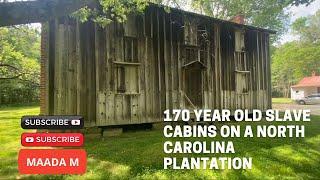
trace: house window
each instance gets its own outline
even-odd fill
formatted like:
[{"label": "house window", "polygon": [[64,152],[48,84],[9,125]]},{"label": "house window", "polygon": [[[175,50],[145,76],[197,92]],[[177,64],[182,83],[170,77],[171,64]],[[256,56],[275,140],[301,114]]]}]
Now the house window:
[{"label": "house window", "polygon": [[124,55],[124,61],[127,62],[138,62],[138,46],[137,39],[133,37],[124,37],[123,45]]}]

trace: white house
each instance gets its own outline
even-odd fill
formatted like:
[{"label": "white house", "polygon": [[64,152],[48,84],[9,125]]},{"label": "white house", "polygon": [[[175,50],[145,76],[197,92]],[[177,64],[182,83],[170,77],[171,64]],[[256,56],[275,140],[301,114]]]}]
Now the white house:
[{"label": "white house", "polygon": [[313,71],[312,76],[303,78],[299,83],[293,86],[291,86],[291,99],[294,100],[298,100],[303,98],[312,94],[320,93],[320,76],[316,76],[315,71],[314,73]]}]

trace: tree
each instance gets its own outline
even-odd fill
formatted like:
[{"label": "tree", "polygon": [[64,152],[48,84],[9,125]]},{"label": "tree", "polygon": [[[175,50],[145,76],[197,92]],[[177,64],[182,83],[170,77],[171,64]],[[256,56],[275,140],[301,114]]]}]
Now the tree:
[{"label": "tree", "polygon": [[0,98],[0,104],[9,103],[26,102],[35,100],[38,96],[39,87],[40,71],[39,58],[40,60],[40,34],[37,29],[31,26],[24,25],[14,27],[0,28]]},{"label": "tree", "polygon": [[[245,16],[248,24],[278,31],[277,35],[272,37],[271,43],[275,41],[287,30],[289,14],[284,9],[290,6],[308,5],[315,0],[267,0],[269,1],[261,0],[193,0],[191,2],[192,8],[202,14],[226,20],[229,20],[236,15],[241,14]],[[91,9],[87,7],[81,9],[72,15],[82,21],[86,21],[90,19],[96,22],[102,26],[105,26],[114,20],[121,22],[125,21],[128,14],[134,12],[141,12],[149,2],[173,6],[183,9],[188,1],[184,0],[131,0],[133,1],[121,0],[116,1],[110,0],[99,0],[100,8],[96,9]]]},{"label": "tree", "polygon": [[[125,0],[116,0],[118,1],[110,0],[100,0],[99,3],[99,7],[90,8],[86,6],[73,13],[71,16],[76,18],[82,22],[84,22],[90,19],[91,20],[99,24],[104,27],[113,21],[123,22],[126,20],[126,16],[131,13],[137,13],[142,12],[150,1],[146,0],[133,0],[129,1]],[[157,3],[161,3],[163,1],[157,1]]]},{"label": "tree", "polygon": [[315,0],[312,0],[256,0],[194,0],[192,4],[194,8],[198,10],[201,13],[218,18],[228,20],[235,16],[240,14],[245,16],[246,20],[248,24],[277,31],[277,34],[273,41],[277,40],[287,29],[289,14],[283,10],[289,6],[308,5]]},{"label": "tree", "polygon": [[300,40],[306,43],[320,43],[320,10],[318,10],[315,14],[310,16],[298,18],[292,25],[293,32],[300,37]]},{"label": "tree", "polygon": [[283,45],[276,49],[272,57],[272,77],[273,89],[278,92],[280,92],[286,97],[288,97],[290,92],[290,87],[295,84],[304,77],[312,75],[310,73],[314,71],[318,74],[320,74],[320,9],[313,15],[309,16],[300,18],[295,21],[292,25],[293,32],[301,38],[298,41],[290,42]]},{"label": "tree", "polygon": [[306,44],[299,41],[295,41],[293,42],[287,43],[276,49],[274,54],[272,57],[272,80],[273,90],[281,93],[285,97],[289,97],[290,91],[290,87],[295,84],[299,82],[303,77],[310,76],[313,71],[320,73],[320,45],[313,43],[308,43]]}]

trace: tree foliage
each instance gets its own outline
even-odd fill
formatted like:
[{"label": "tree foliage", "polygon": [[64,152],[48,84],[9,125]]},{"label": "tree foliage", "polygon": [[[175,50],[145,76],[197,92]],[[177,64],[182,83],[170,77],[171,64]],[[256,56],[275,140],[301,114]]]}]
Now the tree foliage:
[{"label": "tree foliage", "polygon": [[91,20],[97,23],[103,27],[113,21],[124,22],[126,19],[127,15],[134,12],[134,13],[138,13],[143,11],[149,1],[147,0],[133,0],[129,1],[125,0],[116,0],[118,1],[110,0],[99,0],[100,7],[96,8],[88,8],[87,6],[73,13],[71,16],[76,18],[80,20],[82,22],[84,22],[90,19]]},{"label": "tree foliage", "polygon": [[301,38],[297,41],[287,43],[276,49],[274,54],[272,58],[272,77],[273,89],[278,92],[287,97],[289,96],[290,89],[291,85],[298,83],[303,77],[310,76],[314,70],[319,76],[320,72],[320,35],[319,31],[320,27],[320,10],[314,15],[297,19],[292,25],[294,32]]},{"label": "tree foliage", "polygon": [[313,43],[303,44],[298,41],[287,43],[277,49],[274,54],[272,58],[273,62],[272,63],[272,81],[274,90],[280,92],[283,96],[287,97],[289,96],[290,88],[293,85],[299,82],[303,77],[310,76],[312,71],[320,73],[320,44],[311,44]]},{"label": "tree foliage", "polygon": [[315,14],[310,16],[298,18],[292,25],[292,28],[295,34],[297,34],[300,38],[300,40],[306,43],[310,42],[311,43],[320,43],[320,10],[318,10]]},{"label": "tree foliage", "polygon": [[271,40],[273,41],[277,40],[287,29],[289,14],[285,10],[285,8],[295,5],[308,5],[315,0],[251,0],[194,0],[192,4],[199,11],[204,14],[218,18],[224,19],[228,20],[235,16],[240,14],[245,16],[247,23],[252,25],[269,29],[276,30],[278,34]]},{"label": "tree foliage", "polygon": [[0,97],[0,104],[13,103],[33,101],[38,97],[39,81],[40,77],[40,67],[39,63],[40,55],[40,35],[38,31],[34,28],[30,26],[25,25],[21,26],[0,28]]},{"label": "tree foliage", "polygon": [[75,12],[72,16],[77,18],[83,22],[90,19],[96,22],[102,26],[105,26],[114,20],[121,22],[125,21],[127,15],[133,12],[142,12],[148,3],[163,4],[163,5],[174,6],[178,8],[184,9],[189,2],[193,9],[200,13],[225,20],[229,20],[236,15],[241,14],[245,16],[247,23],[253,25],[278,31],[277,35],[272,38],[272,42],[278,39],[286,30],[288,23],[289,14],[284,9],[290,6],[307,5],[315,0],[237,0],[162,0],[134,0],[130,1],[124,0],[120,0],[116,1],[112,0],[99,0],[100,8],[96,9],[92,9],[85,7]]}]

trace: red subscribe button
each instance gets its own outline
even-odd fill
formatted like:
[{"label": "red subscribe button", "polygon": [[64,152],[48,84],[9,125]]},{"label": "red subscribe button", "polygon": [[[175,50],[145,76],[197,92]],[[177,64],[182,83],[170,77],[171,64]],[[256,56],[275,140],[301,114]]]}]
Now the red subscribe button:
[{"label": "red subscribe button", "polygon": [[87,163],[86,154],[85,150],[79,149],[76,150],[68,149],[21,149],[19,153],[18,162],[18,169],[21,174],[84,174],[86,171],[86,167]]},{"label": "red subscribe button", "polygon": [[51,146],[58,147],[67,146],[78,147],[83,145],[84,139],[83,135],[80,133],[23,133],[21,136],[21,144],[24,146]]}]

